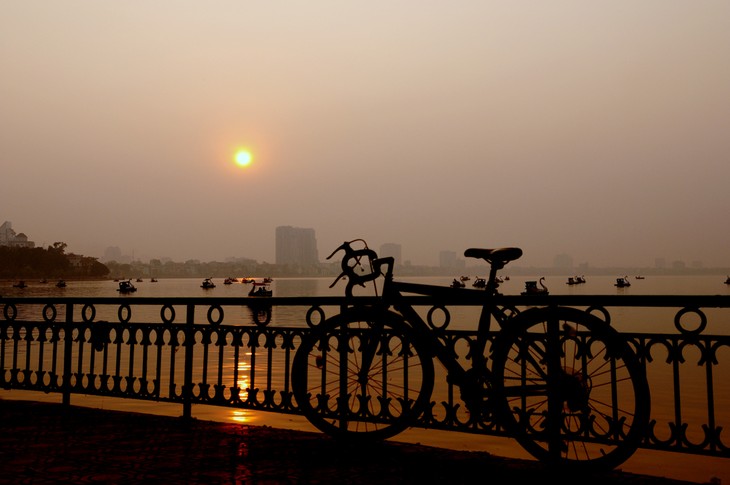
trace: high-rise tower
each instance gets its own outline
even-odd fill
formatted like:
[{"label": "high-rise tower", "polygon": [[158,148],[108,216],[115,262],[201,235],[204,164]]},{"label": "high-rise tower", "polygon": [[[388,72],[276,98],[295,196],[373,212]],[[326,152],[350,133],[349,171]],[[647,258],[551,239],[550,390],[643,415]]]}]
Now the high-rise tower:
[{"label": "high-rise tower", "polygon": [[300,228],[289,226],[280,226],[276,228],[276,264],[297,264],[306,265],[319,263],[316,239],[314,229],[308,228]]}]

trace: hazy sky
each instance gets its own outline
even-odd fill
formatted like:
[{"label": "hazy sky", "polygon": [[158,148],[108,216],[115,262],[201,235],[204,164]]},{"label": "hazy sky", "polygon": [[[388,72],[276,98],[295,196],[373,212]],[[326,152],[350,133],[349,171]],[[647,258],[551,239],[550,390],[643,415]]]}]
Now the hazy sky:
[{"label": "hazy sky", "polygon": [[[108,245],[141,259],[164,257],[209,261],[242,256],[273,263],[276,225],[315,228],[321,260],[343,240],[364,237],[376,250],[383,242],[401,243],[403,258],[419,264],[437,265],[439,250],[462,252],[466,247],[522,246],[522,265],[551,265],[556,254],[569,253],[576,264],[652,266],[656,257],[730,267],[730,21],[730,2],[718,0],[508,1],[182,1],[3,1],[0,7],[0,218],[41,246],[66,241],[69,251],[99,257]],[[242,169],[232,162],[237,147],[249,147],[254,163]]]}]

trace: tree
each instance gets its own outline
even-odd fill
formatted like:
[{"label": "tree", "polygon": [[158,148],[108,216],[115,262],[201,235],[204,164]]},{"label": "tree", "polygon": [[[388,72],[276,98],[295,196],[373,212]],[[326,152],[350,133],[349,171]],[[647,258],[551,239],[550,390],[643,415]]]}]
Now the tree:
[{"label": "tree", "polygon": [[103,277],[108,275],[110,271],[107,266],[95,260],[91,264],[89,271],[89,275],[95,277]]},{"label": "tree", "polygon": [[48,250],[49,252],[53,252],[59,254],[64,254],[67,246],[68,245],[64,242],[54,242],[52,246],[49,246]]}]

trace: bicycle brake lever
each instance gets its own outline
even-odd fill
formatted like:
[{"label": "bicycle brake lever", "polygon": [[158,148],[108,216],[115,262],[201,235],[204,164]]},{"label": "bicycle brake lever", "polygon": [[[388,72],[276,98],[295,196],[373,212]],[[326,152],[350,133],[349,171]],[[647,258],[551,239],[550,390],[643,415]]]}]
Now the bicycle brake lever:
[{"label": "bicycle brake lever", "polygon": [[341,250],[345,250],[347,253],[347,250],[350,246],[349,242],[344,242],[344,243],[334,250],[326,259],[328,260],[332,258],[335,254]]},{"label": "bicycle brake lever", "polygon": [[[346,273],[341,273],[336,279],[329,287],[329,288],[333,288],[337,283],[342,278],[347,276]],[[362,282],[357,282],[356,284],[364,288],[367,286]]]},{"label": "bicycle brake lever", "polygon": [[340,279],[346,276],[345,272],[341,273],[329,287],[329,288],[333,288],[337,283]]}]

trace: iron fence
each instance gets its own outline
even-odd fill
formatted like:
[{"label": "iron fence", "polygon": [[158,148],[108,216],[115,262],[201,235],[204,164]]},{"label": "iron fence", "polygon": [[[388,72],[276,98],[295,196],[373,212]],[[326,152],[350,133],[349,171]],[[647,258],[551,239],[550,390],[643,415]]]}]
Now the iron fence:
[{"label": "iron fence", "polygon": [[[312,328],[354,302],[365,304],[374,301],[367,297],[189,298],[120,298],[0,298],[0,388],[62,394],[65,405],[77,394],[166,402],[182,405],[183,416],[190,417],[193,403],[292,414],[301,413],[292,394],[291,366],[298,345]],[[650,449],[730,458],[726,428],[730,427],[730,296],[561,296],[498,296],[497,304],[515,308],[551,305],[568,306],[594,313],[620,331],[635,350],[645,369],[651,392],[651,422],[640,447]],[[439,370],[430,408],[415,426],[460,432],[505,435],[503,428],[473,422],[444,372]],[[460,359],[465,359],[476,332],[477,307],[457,295],[437,301],[439,310],[448,313],[448,325],[440,329],[440,337]],[[436,305],[429,297],[407,297],[407,302],[425,313]]]}]

